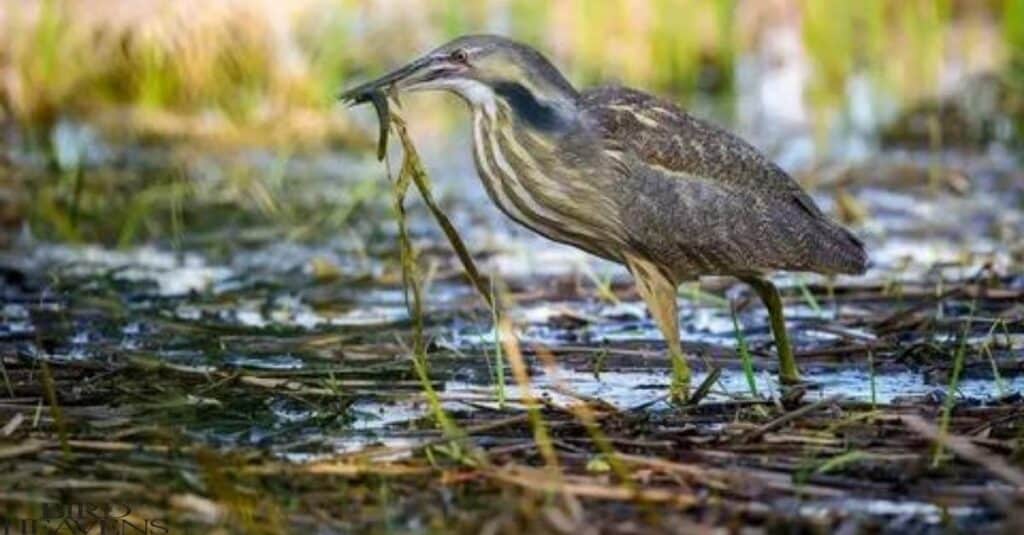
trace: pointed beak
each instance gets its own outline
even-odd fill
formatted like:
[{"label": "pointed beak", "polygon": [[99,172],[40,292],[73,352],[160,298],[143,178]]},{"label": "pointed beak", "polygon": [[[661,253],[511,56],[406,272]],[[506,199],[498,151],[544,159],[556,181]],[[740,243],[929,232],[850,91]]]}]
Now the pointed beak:
[{"label": "pointed beak", "polygon": [[344,91],[339,95],[339,99],[351,106],[371,101],[373,93],[382,92],[388,92],[392,87],[398,90],[414,88],[416,84],[433,80],[447,72],[442,61],[430,56],[426,56],[410,63],[379,78]]}]

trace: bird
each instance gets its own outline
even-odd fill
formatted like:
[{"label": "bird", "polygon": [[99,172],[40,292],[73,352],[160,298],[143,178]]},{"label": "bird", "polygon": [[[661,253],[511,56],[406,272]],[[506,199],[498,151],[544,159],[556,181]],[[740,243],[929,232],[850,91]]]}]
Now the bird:
[{"label": "bird", "polygon": [[788,386],[802,381],[787,332],[780,293],[768,277],[779,271],[815,272],[828,275],[865,273],[868,261],[864,242],[826,215],[794,179],[752,145],[722,127],[688,113],[668,99],[620,85],[604,85],[580,91],[542,53],[528,45],[503,36],[482,34],[459,37],[376,79],[344,91],[339,97],[353,106],[381,95],[444,90],[462,99],[471,111],[472,149],[476,170],[490,199],[511,219],[553,241],[567,244],[626,267],[666,343],[672,369],[672,398],[687,400],[692,374],[682,349],[677,294],[679,284],[711,275],[733,277],[749,285],[766,305],[778,359],[778,381]]}]

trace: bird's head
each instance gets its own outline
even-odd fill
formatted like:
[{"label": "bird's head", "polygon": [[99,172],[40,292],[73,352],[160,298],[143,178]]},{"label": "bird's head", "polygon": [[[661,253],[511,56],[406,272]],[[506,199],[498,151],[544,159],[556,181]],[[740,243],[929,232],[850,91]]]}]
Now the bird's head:
[{"label": "bird's head", "polygon": [[473,35],[458,38],[379,78],[353,88],[343,93],[340,98],[354,104],[368,101],[373,92],[392,89],[399,93],[419,91],[444,90],[456,93],[472,107],[486,107],[499,98],[504,100],[513,110],[527,114],[527,118],[543,122],[547,119],[546,113],[564,113],[574,106],[579,94],[553,65],[539,52],[528,46],[503,37],[491,35]]}]

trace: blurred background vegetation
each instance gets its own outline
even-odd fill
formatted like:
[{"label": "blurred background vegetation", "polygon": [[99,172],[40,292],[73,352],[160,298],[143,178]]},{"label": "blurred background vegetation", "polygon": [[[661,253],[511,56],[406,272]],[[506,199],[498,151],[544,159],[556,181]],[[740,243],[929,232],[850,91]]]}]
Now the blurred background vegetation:
[{"label": "blurred background vegetation", "polygon": [[801,41],[789,46],[811,66],[804,89],[822,121],[828,121],[846,95],[854,75],[866,75],[877,87],[903,102],[938,95],[967,72],[1003,72],[1019,85],[1024,63],[1024,3],[1020,0],[873,0],[829,2],[814,0],[491,0],[467,3],[457,0],[177,0],[4,0],[0,5],[0,117],[43,139],[61,117],[85,118],[146,135],[190,136],[258,134],[249,141],[264,143],[319,141],[344,128],[331,124],[341,119],[330,112],[334,96],[347,80],[381,70],[461,33],[487,31],[509,34],[549,52],[574,80],[584,86],[608,79],[648,87],[686,102],[699,94],[728,95],[736,90],[738,67],[745,57],[761,54],[772,34],[792,28]]},{"label": "blurred background vegetation", "polygon": [[[8,226],[37,215],[36,231],[66,239],[94,238],[124,244],[142,235],[150,207],[139,199],[195,198],[196,181],[180,181],[181,169],[124,177],[90,171],[84,182],[79,168],[117,146],[172,148],[185,144],[200,152],[261,146],[271,151],[259,169],[222,172],[237,179],[207,196],[277,215],[287,212],[281,162],[296,153],[367,152],[376,130],[335,106],[338,88],[384,71],[452,37],[471,32],[498,32],[532,43],[545,52],[580,86],[615,81],[650,89],[735,127],[782,161],[793,130],[810,132],[812,160],[827,157],[849,138],[835,131],[868,131],[870,140],[931,147],[950,145],[985,146],[994,140],[1017,148],[1024,121],[1024,0],[483,0],[291,0],[0,0],[0,169],[9,168],[0,180],[0,219]],[[413,128],[446,129],[456,127],[454,106],[411,108]],[[110,222],[113,205],[118,228],[85,235],[75,227],[91,213],[101,222]],[[23,171],[32,166],[49,170],[45,177]],[[350,187],[345,214],[360,190]],[[103,140],[102,151],[90,145],[95,137]],[[297,220],[311,207],[293,209]]]}]

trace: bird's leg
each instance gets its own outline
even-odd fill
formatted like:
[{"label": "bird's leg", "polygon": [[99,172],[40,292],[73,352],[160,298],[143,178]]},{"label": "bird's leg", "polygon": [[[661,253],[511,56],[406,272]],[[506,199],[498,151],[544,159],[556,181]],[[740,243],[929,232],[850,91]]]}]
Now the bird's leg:
[{"label": "bird's leg", "polygon": [[679,329],[678,306],[676,295],[677,286],[655,266],[649,262],[631,257],[627,259],[627,264],[635,280],[637,289],[666,340],[670,360],[672,364],[672,379],[670,392],[673,399],[684,403],[688,399],[691,376],[691,372],[682,351]]},{"label": "bird's leg", "polygon": [[779,368],[779,381],[784,384],[795,384],[801,382],[799,370],[796,364],[785,323],[782,301],[777,289],[771,281],[757,277],[745,277],[741,279],[756,291],[768,310],[770,318],[771,328],[779,356],[780,363]]}]

